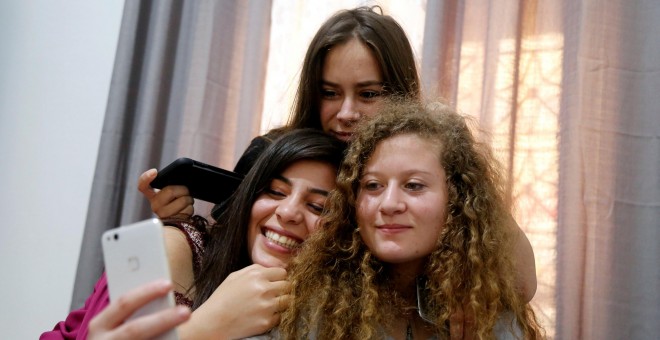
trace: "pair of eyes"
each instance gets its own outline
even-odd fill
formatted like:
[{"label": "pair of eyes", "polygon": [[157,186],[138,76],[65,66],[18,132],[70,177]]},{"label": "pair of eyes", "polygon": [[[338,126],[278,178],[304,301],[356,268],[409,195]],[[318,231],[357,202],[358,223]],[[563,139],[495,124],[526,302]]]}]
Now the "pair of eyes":
[{"label": "pair of eyes", "polygon": [[[323,211],[325,207],[325,196],[318,194],[309,194],[312,195],[322,197],[322,199],[310,200],[305,202],[305,206],[309,209],[309,211],[316,215],[320,215]],[[281,200],[285,199],[288,195],[285,190],[280,189],[276,185],[272,185],[265,189],[265,193],[272,198],[276,200]]]},{"label": "pair of eyes", "polygon": [[[361,190],[371,192],[375,192],[381,190],[385,187],[382,183],[376,180],[363,180],[360,186]],[[425,184],[418,182],[414,181],[410,181],[403,184],[403,189],[413,192],[417,192],[422,190],[427,187]]]},{"label": "pair of eyes", "polygon": [[[361,90],[358,94],[359,97],[365,100],[374,100],[383,95],[383,90],[365,89],[366,90]],[[339,97],[339,92],[333,89],[327,88],[321,88],[321,94],[322,98],[327,99],[334,99]]]}]

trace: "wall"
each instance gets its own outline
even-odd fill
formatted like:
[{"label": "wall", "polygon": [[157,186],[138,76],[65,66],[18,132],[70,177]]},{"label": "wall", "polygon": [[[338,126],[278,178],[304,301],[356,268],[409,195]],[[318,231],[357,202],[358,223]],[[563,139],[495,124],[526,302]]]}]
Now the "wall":
[{"label": "wall", "polygon": [[0,228],[0,270],[2,274],[0,322],[3,339],[35,339],[43,331],[51,328],[68,313],[75,273],[110,82],[124,1],[46,0],[9,0],[0,2],[0,212],[3,224]]}]

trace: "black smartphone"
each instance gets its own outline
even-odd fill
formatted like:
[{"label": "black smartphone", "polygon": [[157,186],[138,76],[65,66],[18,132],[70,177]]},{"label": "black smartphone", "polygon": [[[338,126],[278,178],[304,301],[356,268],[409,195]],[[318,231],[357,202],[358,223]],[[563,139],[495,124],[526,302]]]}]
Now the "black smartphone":
[{"label": "black smartphone", "polygon": [[228,199],[233,193],[241,182],[244,176],[237,173],[210,165],[188,158],[183,157],[177,159],[173,162],[158,172],[157,177],[150,183],[153,188],[161,189],[169,185],[183,185],[187,187],[192,197],[198,199],[217,204],[221,203]]}]

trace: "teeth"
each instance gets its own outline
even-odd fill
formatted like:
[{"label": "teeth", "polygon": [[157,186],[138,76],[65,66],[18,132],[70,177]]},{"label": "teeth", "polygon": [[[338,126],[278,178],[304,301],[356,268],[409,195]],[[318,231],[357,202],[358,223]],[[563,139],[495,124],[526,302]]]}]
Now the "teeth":
[{"label": "teeth", "polygon": [[295,248],[299,243],[299,242],[286,236],[282,235],[279,234],[269,230],[268,229],[265,233],[266,238],[275,243],[286,248],[291,249]]}]

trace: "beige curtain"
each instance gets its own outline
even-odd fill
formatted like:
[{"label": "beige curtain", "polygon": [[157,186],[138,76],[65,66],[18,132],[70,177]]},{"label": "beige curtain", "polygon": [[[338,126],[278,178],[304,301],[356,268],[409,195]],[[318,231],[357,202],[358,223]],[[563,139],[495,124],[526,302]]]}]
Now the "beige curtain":
[{"label": "beige curtain", "polygon": [[[250,141],[259,131],[270,28],[270,1],[173,1],[145,1],[126,1],[125,5],[112,80],[78,267],[71,308],[80,308],[103,270],[100,237],[105,230],[153,216],[148,203],[136,189],[138,176],[151,167],[162,168],[178,157],[184,156],[231,169]],[[209,205],[196,202],[196,210],[201,213],[209,212]]]},{"label": "beige curtain", "polygon": [[508,174],[510,194],[515,203],[515,217],[530,239],[535,251],[539,285],[533,303],[551,339],[652,339],[660,335],[660,142],[660,21],[660,3],[652,1],[609,1],[587,0],[544,1],[530,0],[466,1],[440,1],[428,0],[422,66],[423,83],[428,94],[447,98],[462,111],[475,116],[489,133],[481,137],[493,145]]},{"label": "beige curtain", "polygon": [[565,12],[566,24],[572,36],[567,38],[565,74],[560,121],[560,194],[559,203],[557,306],[558,333],[564,338],[617,339],[651,339],[660,337],[660,214],[660,59],[660,4],[656,1],[620,1],[585,1],[579,6],[569,2]]}]

